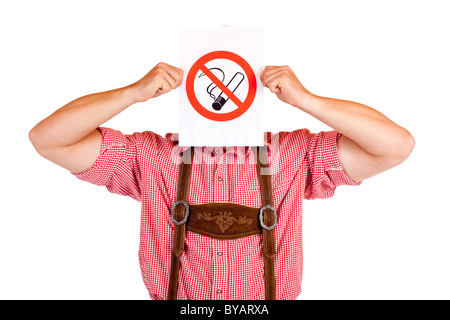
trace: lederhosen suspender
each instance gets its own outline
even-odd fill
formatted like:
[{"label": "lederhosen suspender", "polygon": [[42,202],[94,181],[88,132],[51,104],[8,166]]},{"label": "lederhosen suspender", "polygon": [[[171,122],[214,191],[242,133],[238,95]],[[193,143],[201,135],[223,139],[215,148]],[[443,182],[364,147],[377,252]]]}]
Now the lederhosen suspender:
[{"label": "lederhosen suspender", "polygon": [[[262,227],[263,248],[264,258],[264,270],[265,292],[266,300],[275,300],[275,285],[274,258],[276,253],[274,235],[274,228],[276,227],[277,219],[276,211],[273,206],[272,189],[272,185],[267,151],[266,147],[261,148],[257,147],[259,152],[255,152],[257,160],[257,172],[259,180],[261,196],[262,206],[260,210],[260,223]],[[262,170],[268,171],[263,173]]]},{"label": "lederhosen suspender", "polygon": [[[179,166],[177,189],[177,201],[172,208],[172,219],[174,223],[173,246],[171,258],[171,265],[168,292],[168,300],[176,300],[177,296],[180,260],[180,257],[184,249],[186,225],[186,222],[189,215],[189,207],[187,203],[188,192],[190,180],[191,164],[194,158],[194,148],[191,146],[191,157],[190,161],[185,162],[185,155],[188,149],[184,152],[182,161]],[[180,203],[185,205],[183,206],[179,206]]]},{"label": "lederhosen suspender", "polygon": [[[177,191],[177,200],[172,208],[172,220],[174,224],[173,249],[171,259],[171,265],[168,292],[168,300],[176,300],[178,288],[180,257],[184,249],[185,237],[186,230],[217,239],[228,240],[240,238],[262,233],[263,243],[265,296],[266,300],[275,300],[275,285],[274,258],[276,254],[274,236],[274,230],[277,220],[276,210],[273,205],[271,176],[269,170],[268,156],[266,147],[253,148],[257,162],[257,171],[261,194],[262,208],[256,208],[228,202],[221,202],[205,204],[188,204],[187,199],[190,180],[191,164],[194,158],[194,148],[190,147],[191,161],[181,162],[179,168]],[[188,153],[189,149],[183,152],[183,160]]]}]

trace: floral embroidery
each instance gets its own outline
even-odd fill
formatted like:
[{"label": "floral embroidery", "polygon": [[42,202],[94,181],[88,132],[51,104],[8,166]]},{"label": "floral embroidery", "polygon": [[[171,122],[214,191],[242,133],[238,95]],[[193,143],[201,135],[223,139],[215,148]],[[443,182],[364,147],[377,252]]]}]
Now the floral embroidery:
[{"label": "floral embroidery", "polygon": [[236,223],[241,225],[246,224],[250,225],[252,223],[252,219],[244,216],[240,216],[236,218],[232,216],[233,212],[223,212],[219,211],[217,215],[213,216],[212,215],[212,214],[208,212],[198,213],[197,216],[198,219],[202,219],[206,221],[215,221],[222,233],[225,233],[228,228],[236,222]]}]

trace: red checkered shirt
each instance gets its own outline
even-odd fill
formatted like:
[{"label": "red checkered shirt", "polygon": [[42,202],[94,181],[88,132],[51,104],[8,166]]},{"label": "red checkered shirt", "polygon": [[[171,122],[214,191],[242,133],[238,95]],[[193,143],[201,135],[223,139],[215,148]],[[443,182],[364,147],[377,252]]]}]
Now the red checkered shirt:
[{"label": "red checkered shirt", "polygon": [[[166,299],[168,286],[174,226],[169,213],[176,199],[176,191],[180,154],[187,147],[178,147],[178,134],[167,134],[165,138],[152,132],[145,132],[125,135],[118,131],[107,128],[99,128],[103,138],[100,156],[90,169],[76,176],[81,179],[107,188],[111,192],[132,197],[141,203],[141,221],[139,259],[143,280],[152,299]],[[291,132],[265,133],[265,144],[268,148],[273,190],[273,200],[278,216],[277,226],[275,230],[276,252],[275,261],[276,299],[296,299],[301,291],[303,254],[302,249],[302,203],[304,199],[328,198],[332,196],[337,185],[357,185],[344,172],[337,155],[337,140],[341,134],[335,131],[313,134],[304,129]],[[179,276],[178,299],[265,299],[264,268],[261,234],[233,240],[217,240],[191,232],[186,232],[185,249],[182,255]],[[231,202],[258,208],[262,205],[254,154],[251,147],[195,147],[188,199],[188,203],[195,204],[218,202]]]}]

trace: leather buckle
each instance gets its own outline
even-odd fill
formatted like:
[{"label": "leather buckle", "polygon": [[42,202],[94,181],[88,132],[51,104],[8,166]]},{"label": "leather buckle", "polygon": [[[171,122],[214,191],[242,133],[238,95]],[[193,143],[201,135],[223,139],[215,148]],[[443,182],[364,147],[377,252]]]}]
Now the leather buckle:
[{"label": "leather buckle", "polygon": [[[187,220],[189,215],[189,206],[187,202],[183,200],[180,200],[175,202],[171,210],[171,218],[174,224],[178,226],[182,225],[182,224],[186,223]],[[177,221],[174,216],[175,207],[180,204],[183,204],[185,208],[185,217],[181,221]]]},{"label": "leather buckle", "polygon": [[[277,224],[277,215],[276,210],[273,206],[269,205],[265,205],[260,209],[259,216],[260,223],[263,228],[269,231],[275,228]],[[274,222],[271,226],[267,226],[264,222],[264,212],[266,209],[270,209],[273,212],[274,216]]]}]

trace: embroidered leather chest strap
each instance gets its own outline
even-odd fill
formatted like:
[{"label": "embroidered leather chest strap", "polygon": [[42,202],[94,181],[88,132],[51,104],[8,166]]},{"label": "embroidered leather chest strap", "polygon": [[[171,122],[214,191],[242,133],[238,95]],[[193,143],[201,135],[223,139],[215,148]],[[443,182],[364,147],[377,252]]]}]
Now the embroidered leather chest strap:
[{"label": "embroidered leather chest strap", "polygon": [[[168,300],[176,300],[177,297],[180,261],[180,257],[184,249],[186,226],[185,221],[186,223],[189,213],[189,207],[187,204],[187,200],[190,180],[191,166],[194,154],[194,147],[190,148],[191,153],[184,151],[179,167],[177,187],[177,200],[172,209],[172,219],[174,223],[173,247],[172,251],[168,293]],[[189,153],[191,157],[189,158]]]},{"label": "embroidered leather chest strap", "polygon": [[229,202],[214,202],[216,203],[198,204],[193,204],[189,205],[190,214],[187,223],[187,230],[196,233],[212,238],[222,240],[232,240],[262,233],[262,228],[259,222],[259,213],[260,209]]}]

